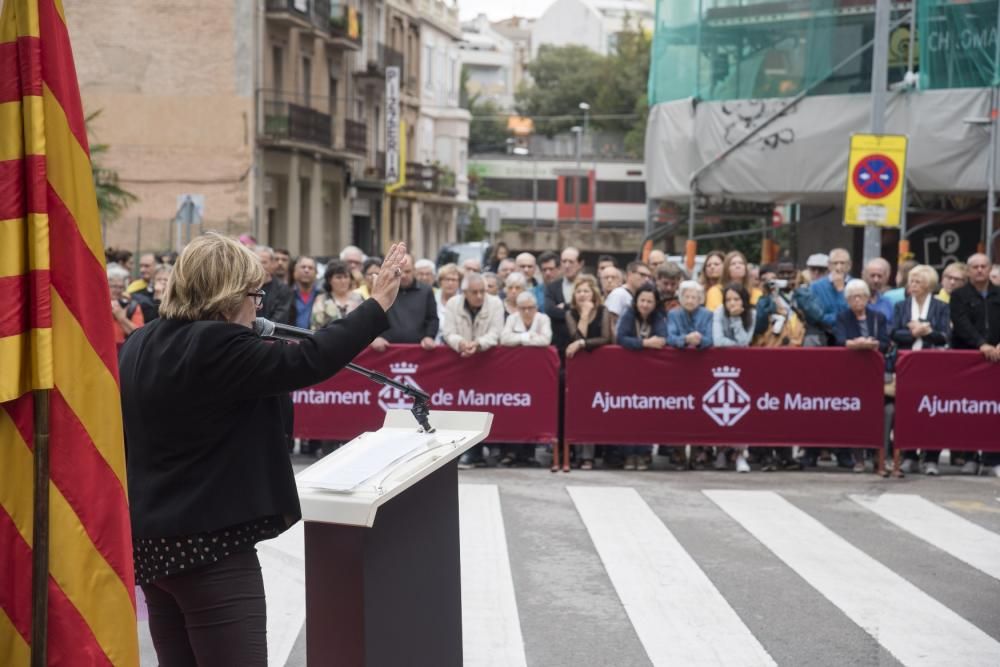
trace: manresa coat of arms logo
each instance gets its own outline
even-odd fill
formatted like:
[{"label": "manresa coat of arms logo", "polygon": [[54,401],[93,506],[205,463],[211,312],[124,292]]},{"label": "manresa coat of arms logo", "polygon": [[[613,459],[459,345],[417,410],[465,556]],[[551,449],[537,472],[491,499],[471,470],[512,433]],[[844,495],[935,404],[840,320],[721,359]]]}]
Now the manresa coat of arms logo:
[{"label": "manresa coat of arms logo", "polygon": [[751,398],[735,381],[741,375],[741,369],[729,366],[712,368],[712,372],[717,381],[702,398],[702,408],[719,426],[726,427],[734,426],[751,408]]},{"label": "manresa coat of arms logo", "polygon": [[[413,406],[413,399],[403,394],[398,390],[389,386],[385,386],[378,392],[378,404],[384,411],[395,410],[410,410]],[[390,373],[396,381],[420,391],[424,391],[417,383],[414,378],[419,365],[405,362],[390,364]]]}]

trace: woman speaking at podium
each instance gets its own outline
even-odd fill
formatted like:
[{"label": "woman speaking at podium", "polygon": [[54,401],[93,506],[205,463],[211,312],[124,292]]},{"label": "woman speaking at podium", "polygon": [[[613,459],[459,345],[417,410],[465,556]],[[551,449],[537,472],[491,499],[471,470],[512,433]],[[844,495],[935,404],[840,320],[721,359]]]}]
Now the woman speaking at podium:
[{"label": "woman speaking at podium", "polygon": [[127,469],[136,580],[145,593],[153,642],[161,666],[218,665],[264,666],[267,662],[264,588],[255,543],[278,535],[302,517],[283,432],[278,395],[318,383],[336,373],[389,326],[385,313],[397,297],[405,246],[393,245],[373,285],[372,296],[352,313],[297,345],[267,342],[253,332],[252,325],[263,298],[262,284],[267,277],[256,255],[233,239],[208,233],[191,242],[178,259],[162,301],[159,319],[136,331],[123,347],[120,366],[123,415],[127,447]]}]

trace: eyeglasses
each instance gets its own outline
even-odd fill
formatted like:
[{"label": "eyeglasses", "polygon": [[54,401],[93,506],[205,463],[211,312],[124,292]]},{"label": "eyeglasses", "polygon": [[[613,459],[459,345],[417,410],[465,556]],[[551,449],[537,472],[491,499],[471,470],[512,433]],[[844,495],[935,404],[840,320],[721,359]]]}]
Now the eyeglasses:
[{"label": "eyeglasses", "polygon": [[248,292],[247,295],[253,297],[256,309],[260,310],[263,304],[263,300],[265,296],[265,291],[261,289],[253,292]]}]

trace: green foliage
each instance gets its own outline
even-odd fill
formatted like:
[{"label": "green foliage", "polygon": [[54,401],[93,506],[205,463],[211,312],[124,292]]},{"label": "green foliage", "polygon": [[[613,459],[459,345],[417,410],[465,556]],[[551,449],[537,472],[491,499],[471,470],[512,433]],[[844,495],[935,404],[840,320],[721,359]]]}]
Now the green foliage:
[{"label": "green foliage", "polygon": [[473,204],[470,213],[470,223],[466,229],[464,235],[463,242],[483,241],[487,236],[485,223],[479,213],[478,204]]},{"label": "green foliage", "polygon": [[[583,46],[573,45],[558,47],[543,44],[539,50],[536,58],[527,67],[533,83],[517,92],[517,107],[521,115],[534,118],[535,131],[548,136],[567,131],[573,126],[580,123],[579,103],[586,100],[593,105],[601,92],[605,58]],[[570,116],[566,118],[547,120],[544,116]],[[592,106],[592,113],[598,113],[597,108]]]},{"label": "green foliage", "polygon": [[507,152],[507,140],[510,136],[504,120],[505,115],[502,109],[494,102],[488,100],[481,101],[478,94],[469,97],[469,109],[472,116],[469,131],[469,154],[493,152]]},{"label": "green foliage", "polygon": [[[523,115],[535,118],[535,131],[549,136],[566,131],[582,122],[582,113],[579,109],[580,102],[589,102],[593,129],[624,134],[627,152],[637,157],[642,154],[648,108],[647,91],[651,50],[651,36],[638,28],[627,15],[618,34],[614,51],[605,57],[580,46],[542,46],[536,58],[527,68],[534,83],[517,92],[517,109]],[[541,116],[561,116],[565,118],[545,119]],[[627,118],[601,118],[601,116],[627,116]]]},{"label": "green foliage", "polygon": [[[121,187],[117,171],[101,167],[100,160],[107,152],[110,147],[106,144],[90,142],[90,154],[93,178],[99,214],[103,223],[112,222],[119,217],[127,207],[138,200],[137,196]],[[91,134],[90,123],[102,113],[98,110],[86,117],[85,122],[88,138]]]}]

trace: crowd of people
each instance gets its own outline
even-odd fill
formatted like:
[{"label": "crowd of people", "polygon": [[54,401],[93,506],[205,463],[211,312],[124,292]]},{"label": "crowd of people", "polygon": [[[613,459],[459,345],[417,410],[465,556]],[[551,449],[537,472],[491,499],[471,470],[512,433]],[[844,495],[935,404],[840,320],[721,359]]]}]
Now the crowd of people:
[{"label": "crowd of people", "polygon": [[[611,256],[600,256],[595,267],[586,267],[577,248],[515,255],[501,242],[484,262],[474,258],[438,266],[429,259],[404,258],[399,294],[387,317],[391,326],[370,345],[378,352],[397,344],[417,344],[427,350],[445,344],[464,359],[498,346],[556,346],[561,356],[569,358],[612,343],[634,350],[822,346],[881,351],[886,360],[887,414],[891,414],[894,358],[898,350],[958,349],[979,351],[989,362],[1000,362],[1000,268],[978,253],[941,270],[911,261],[901,262],[892,281],[890,262],[880,258],[870,260],[857,275],[850,253],[842,248],[810,256],[801,270],[788,260],[757,267],[738,251],[707,253],[696,276],[658,250],[621,268]],[[311,256],[292,257],[287,250],[253,245],[266,274],[260,316],[315,331],[348,314],[368,297],[382,261],[350,245],[322,267]],[[142,324],[155,318],[176,255],[141,255],[136,280],[128,282],[132,268],[130,252],[107,251],[112,318],[119,344]],[[806,448],[797,459],[792,448],[718,448],[684,447],[658,446],[676,469],[713,467],[748,472],[756,462],[763,471],[815,467],[822,450]],[[596,446],[574,446],[574,465],[591,470],[599,458],[605,467],[644,470],[652,466],[651,446]],[[462,467],[485,466],[490,458],[502,465],[537,465],[530,447],[498,445],[488,459],[478,450],[463,456]],[[1000,476],[1000,455],[961,451],[960,446],[951,450],[952,460],[966,474],[989,473]],[[899,476],[915,470],[937,476],[940,451],[908,452],[899,468],[880,472]],[[841,466],[861,473],[873,453],[845,448],[827,452]]]}]

